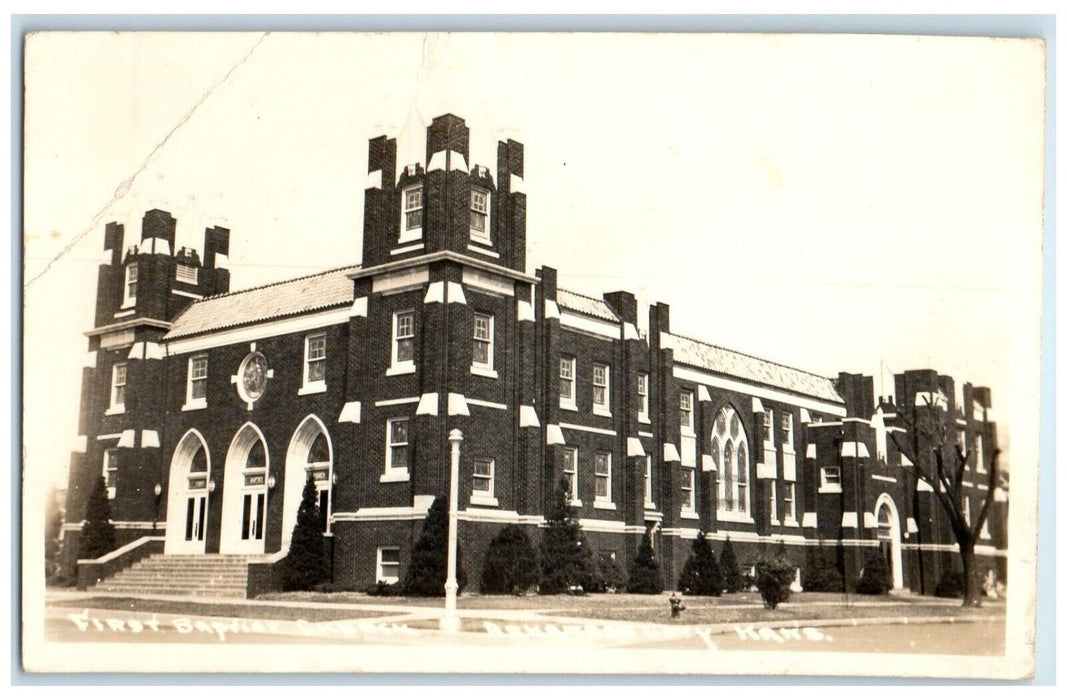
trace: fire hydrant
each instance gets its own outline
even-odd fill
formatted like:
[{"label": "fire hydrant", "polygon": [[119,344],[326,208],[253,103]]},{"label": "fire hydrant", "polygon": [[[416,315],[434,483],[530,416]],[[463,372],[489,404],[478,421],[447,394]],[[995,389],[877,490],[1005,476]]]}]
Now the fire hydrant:
[{"label": "fire hydrant", "polygon": [[681,611],[685,611],[686,607],[683,603],[678,592],[675,592],[669,599],[671,610],[671,617],[675,618],[679,617]]}]

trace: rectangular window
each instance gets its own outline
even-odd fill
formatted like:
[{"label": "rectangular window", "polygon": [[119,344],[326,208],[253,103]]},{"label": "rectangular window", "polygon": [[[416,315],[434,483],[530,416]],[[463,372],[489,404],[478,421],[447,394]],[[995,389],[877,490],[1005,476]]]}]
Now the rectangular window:
[{"label": "rectangular window", "polygon": [[488,191],[478,188],[471,188],[470,221],[471,237],[475,239],[485,240],[489,239],[488,215],[489,211],[488,207],[489,197]]},{"label": "rectangular window", "polygon": [[126,363],[116,363],[113,367],[111,402],[111,410],[118,411],[124,410],[125,404],[125,397],[127,378],[127,367]]},{"label": "rectangular window", "polygon": [[975,446],[975,457],[974,461],[978,473],[986,473],[987,471],[984,460],[983,447],[983,436],[979,434],[980,435],[976,435]]},{"label": "rectangular window", "polygon": [[769,517],[772,523],[777,523],[778,519],[777,496],[777,482],[771,480],[767,482],[769,486],[768,492],[769,508]]},{"label": "rectangular window", "polygon": [[609,384],[610,370],[607,365],[599,364],[593,364],[593,406],[594,412],[607,413],[610,409],[609,400]]},{"label": "rectangular window", "polygon": [[191,284],[197,284],[198,280],[198,268],[194,266],[182,264],[177,264],[176,267],[175,277],[176,281]]},{"label": "rectangular window", "polygon": [[193,407],[206,405],[206,392],[208,372],[208,356],[204,354],[191,357],[188,362],[188,381],[186,403],[186,407]]},{"label": "rectangular window", "polygon": [[404,311],[393,314],[393,353],[391,369],[396,370],[414,371],[414,311]]},{"label": "rectangular window", "polygon": [[682,467],[682,508],[683,512],[695,512],[695,469],[691,467]]},{"label": "rectangular window", "polygon": [[475,313],[473,321],[473,366],[478,368],[491,370],[493,366],[493,329],[494,321],[493,316],[485,314]]},{"label": "rectangular window", "polygon": [[494,461],[489,459],[476,459],[473,463],[472,498],[472,502],[477,499],[488,500],[494,498]]},{"label": "rectangular window", "polygon": [[421,230],[423,219],[423,195],[422,185],[406,188],[403,193],[404,205],[404,232],[411,231]]},{"label": "rectangular window", "polygon": [[784,501],[785,505],[785,521],[788,523],[796,523],[796,484],[788,481],[785,485]]},{"label": "rectangular window", "polygon": [[568,480],[570,484],[572,504],[581,505],[581,501],[578,497],[578,455],[577,448],[573,447],[562,447],[562,470],[563,474]]},{"label": "rectangular window", "polygon": [[118,449],[105,449],[103,456],[103,467],[102,474],[104,478],[109,500],[115,498],[116,493],[118,470]]},{"label": "rectangular window", "polygon": [[645,507],[654,507],[652,473],[652,459],[651,455],[645,455],[644,493]]},{"label": "rectangular window", "polygon": [[764,410],[763,417],[764,438],[765,444],[774,445],[774,414],[772,410]]},{"label": "rectangular window", "polygon": [[600,502],[611,502],[611,454],[606,452],[597,452],[595,455],[595,501]]},{"label": "rectangular window", "polygon": [[326,334],[321,333],[307,336],[305,340],[304,373],[304,388],[325,386],[326,340]]},{"label": "rectangular window", "polygon": [[821,479],[820,490],[826,491],[841,492],[841,475],[839,466],[828,466],[821,469]]},{"label": "rectangular window", "polygon": [[409,419],[405,417],[390,419],[387,423],[387,449],[386,472],[400,472],[407,473],[409,461]]},{"label": "rectangular window", "polygon": [[572,357],[561,357],[559,374],[560,382],[559,389],[561,407],[576,408],[575,391],[575,372],[576,360]]},{"label": "rectangular window", "polygon": [[136,303],[139,271],[137,262],[131,262],[126,267],[125,274],[124,293],[122,307],[127,307],[134,306]]},{"label": "rectangular window", "polygon": [[394,584],[399,581],[400,561],[400,551],[399,547],[393,546],[378,546],[377,551],[376,576],[376,581],[389,584]]},{"label": "rectangular window", "polygon": [[694,434],[693,399],[693,393],[684,391],[680,393],[680,424],[683,434],[691,435]]},{"label": "rectangular window", "polygon": [[648,422],[649,405],[648,392],[648,374],[638,374],[637,388],[639,408],[638,413],[638,420],[642,422]]},{"label": "rectangular window", "polygon": [[784,446],[792,446],[793,416],[791,413],[784,413],[781,417],[780,427],[781,431],[781,440]]}]

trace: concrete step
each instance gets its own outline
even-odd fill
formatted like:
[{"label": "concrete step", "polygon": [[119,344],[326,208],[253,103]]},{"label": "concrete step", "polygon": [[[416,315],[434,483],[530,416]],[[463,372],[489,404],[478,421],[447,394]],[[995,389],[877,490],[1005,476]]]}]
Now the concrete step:
[{"label": "concrete step", "polygon": [[95,586],[92,590],[136,594],[141,593],[244,598],[248,579],[247,556],[211,554],[199,555],[154,555],[138,562]]},{"label": "concrete step", "polygon": [[246,598],[246,588],[197,588],[193,589],[187,588],[153,588],[133,586],[116,586],[110,587],[99,585],[94,590],[112,593],[144,594],[161,595],[181,595],[203,597],[233,598],[242,599]]}]

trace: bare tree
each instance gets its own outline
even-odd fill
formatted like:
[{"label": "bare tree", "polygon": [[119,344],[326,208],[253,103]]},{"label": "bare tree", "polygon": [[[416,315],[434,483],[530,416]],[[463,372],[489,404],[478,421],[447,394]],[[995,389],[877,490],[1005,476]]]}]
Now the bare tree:
[{"label": "bare tree", "polygon": [[[932,426],[921,425],[916,416],[908,417],[904,406],[899,406],[898,414],[916,438],[912,447],[904,445],[895,431],[890,434],[898,450],[908,458],[912,465],[903,465],[903,469],[930,486],[948,520],[959,549],[965,582],[963,607],[980,607],[982,594],[981,581],[975,560],[975,546],[987,521],[998,482],[998,463],[999,449],[993,450],[987,476],[987,488],[981,501],[977,517],[971,518],[965,499],[963,480],[973,453],[954,441],[950,443],[945,411],[936,410],[932,412],[937,417]],[[926,467],[919,453],[925,447],[931,451],[932,458]],[[932,401],[927,398],[927,405],[932,407]]]}]

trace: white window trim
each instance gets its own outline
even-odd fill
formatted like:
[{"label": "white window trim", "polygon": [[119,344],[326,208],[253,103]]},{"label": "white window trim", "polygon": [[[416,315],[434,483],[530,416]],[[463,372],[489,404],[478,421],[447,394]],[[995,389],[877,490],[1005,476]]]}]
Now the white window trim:
[{"label": "white window trim", "polygon": [[794,444],[795,426],[794,418],[792,412],[787,412],[783,415],[788,424],[788,430],[782,430],[783,434],[781,440],[784,454],[795,454]]},{"label": "white window trim", "polygon": [[[422,240],[423,234],[423,225],[425,222],[425,189],[422,183],[410,185],[404,188],[401,193],[400,204],[400,229],[397,243],[402,244]],[[406,225],[407,214],[409,210],[407,208],[407,196],[409,192],[416,189],[421,190],[419,208],[422,212],[422,220],[419,227],[408,229]]]},{"label": "white window trim", "polygon": [[652,456],[645,454],[645,468],[644,505],[645,509],[654,509],[655,505],[653,497],[654,493],[652,478]]},{"label": "white window trim", "polygon": [[[471,374],[482,376],[495,379],[499,377],[494,368],[495,342],[495,316],[492,314],[481,313],[475,312],[474,318],[482,317],[488,319],[488,363],[479,363],[474,360],[472,355],[472,363],[470,369]],[[476,326],[476,323],[472,328],[472,343],[478,340],[482,340],[474,337],[473,330]]]},{"label": "white window trim", "polygon": [[[108,480],[110,457],[111,453],[118,451],[113,448],[107,448],[103,451],[102,470],[102,476],[104,477],[108,500],[113,500],[116,496],[117,490],[117,486],[106,486]],[[115,470],[117,473],[117,466]]]},{"label": "white window trim", "polygon": [[472,185],[471,189],[472,195],[469,209],[473,212],[473,192],[478,191],[485,195],[486,208],[485,215],[485,231],[480,232],[470,226],[470,241],[477,243],[492,245],[491,230],[491,194],[489,190],[485,188]]},{"label": "white window trim", "polygon": [[764,416],[764,426],[767,434],[764,437],[764,445],[773,449],[775,443],[774,438],[775,434],[774,415],[774,411],[771,409],[766,409]]},{"label": "white window trim", "polygon": [[683,475],[687,472],[692,476],[690,488],[684,487],[685,479],[683,478],[681,488],[684,500],[681,506],[680,517],[686,519],[699,519],[699,515],[696,510],[697,472],[695,466],[691,467],[682,466]]},{"label": "white window trim", "polygon": [[394,445],[391,440],[392,430],[393,424],[399,421],[406,421],[408,424],[408,440],[405,444],[410,454],[411,438],[410,433],[411,423],[409,418],[405,416],[399,416],[387,419],[386,426],[385,467],[384,471],[379,480],[381,483],[398,482],[405,482],[410,480],[410,475],[408,467],[398,468],[392,466],[392,449]]},{"label": "white window trim", "polygon": [[985,474],[989,471],[984,467],[984,454],[983,437],[980,433],[976,435],[975,452],[975,464],[977,473],[981,474]]},{"label": "white window trim", "polygon": [[[185,402],[181,410],[184,411],[201,410],[207,407],[207,401],[206,392],[204,397],[196,398],[192,398],[193,378],[193,371],[194,361],[202,358],[207,360],[208,356],[204,352],[190,356],[187,362],[187,374],[186,395]],[[210,372],[210,362],[208,365],[208,372]],[[204,380],[206,384],[207,377],[205,376]]]},{"label": "white window trim", "polygon": [[779,525],[779,523],[777,484],[775,480],[768,480],[769,490],[769,502],[770,506],[769,511],[769,520],[771,525]]},{"label": "white window trim", "polygon": [[124,271],[123,286],[123,300],[120,308],[124,309],[133,308],[136,304],[137,296],[135,293],[132,297],[129,295],[130,273],[131,269],[137,270],[138,274],[137,284],[140,289],[140,277],[138,263],[136,262],[127,263]]},{"label": "white window trim", "polygon": [[796,486],[795,482],[785,482],[786,494],[792,494],[792,500],[785,499],[784,503],[791,504],[792,513],[788,513],[789,509],[788,506],[783,516],[783,524],[786,526],[791,526],[795,527],[799,525],[796,516],[797,511],[796,502]]},{"label": "white window trim", "polygon": [[[577,447],[571,446],[565,446],[562,448],[562,455],[571,452],[574,454],[573,467],[573,477],[571,480],[572,491],[570,504],[579,508],[583,505],[579,495],[579,451]],[[562,473],[567,474],[565,468]]]},{"label": "white window trim", "polygon": [[682,403],[683,397],[688,396],[689,400],[689,419],[688,424],[680,422],[680,431],[683,436],[691,437],[695,437],[695,420],[694,397],[693,392],[687,391],[682,391],[679,395],[679,418],[681,417]]},{"label": "white window trim", "polygon": [[560,408],[567,410],[577,411],[576,390],[577,361],[575,357],[564,357],[560,357],[559,379],[563,380],[562,372],[563,362],[569,360],[570,366],[570,376],[569,380],[571,389],[571,396],[568,398],[560,395]]},{"label": "white window trim", "polygon": [[[314,333],[306,335],[304,339],[304,355],[302,371],[302,385],[296,394],[301,395],[324,393],[327,389],[325,378],[326,348],[325,347],[326,333]],[[321,380],[309,381],[308,377],[310,368],[311,359],[309,356],[312,340],[321,338],[324,342],[322,362],[324,367],[324,378]]]},{"label": "white window trim", "polygon": [[490,467],[488,496],[473,489],[473,482],[478,478],[485,478],[475,476],[472,462],[472,485],[470,501],[472,505],[499,506],[498,500],[495,496],[495,459],[475,459],[474,462],[488,462]]},{"label": "white window trim", "polygon": [[397,553],[397,564],[399,567],[400,557],[399,555],[400,547],[391,545],[377,546],[376,557],[376,583],[381,582],[389,584],[394,584],[399,582],[399,576],[393,577],[385,577],[382,569],[383,561],[382,555],[384,550],[395,550]]},{"label": "white window trim", "polygon": [[[842,486],[840,482],[841,476],[840,467],[833,465],[820,467],[819,478],[819,487],[818,491],[820,494],[825,493],[842,493]],[[832,469],[836,468],[838,471],[838,481],[836,484],[827,482],[825,477],[827,468]]]},{"label": "white window trim", "polygon": [[[649,375],[646,373],[638,373],[638,395],[640,404],[638,410],[638,421],[642,423],[650,423],[649,414]],[[641,386],[642,378],[644,381],[644,393],[641,392]]]},{"label": "white window trim", "polygon": [[[403,310],[392,313],[391,363],[386,372],[386,376],[390,376],[406,374],[412,374],[416,371],[414,359],[414,340],[416,336],[415,325],[415,316],[413,310]],[[412,333],[411,338],[413,343],[412,360],[399,361],[397,358],[400,338],[398,338],[398,322],[400,317],[405,314],[411,314],[412,318]]]},{"label": "white window trim", "polygon": [[[605,451],[596,451],[594,454],[594,502],[593,507],[597,509],[612,510],[616,510],[616,507],[612,500],[613,461],[611,452]],[[596,471],[596,455],[603,454],[607,456],[607,497],[601,497],[595,494],[595,490],[596,480],[602,477]]]},{"label": "white window trim", "polygon": [[[611,383],[611,365],[603,363],[593,363],[594,393],[592,408],[595,415],[607,417],[611,417],[611,399],[610,395]],[[605,403],[601,404],[596,403],[595,398],[595,388],[600,385],[595,384],[596,368],[600,367],[604,369],[604,382],[603,386]]]},{"label": "white window trim", "polygon": [[[113,415],[125,413],[125,393],[129,384],[128,365],[124,362],[117,362],[112,367],[112,373],[110,387],[110,401],[109,408],[105,411],[105,415]],[[116,403],[117,378],[118,370],[121,366],[124,370],[125,374],[122,385],[123,389],[123,403]]]}]

